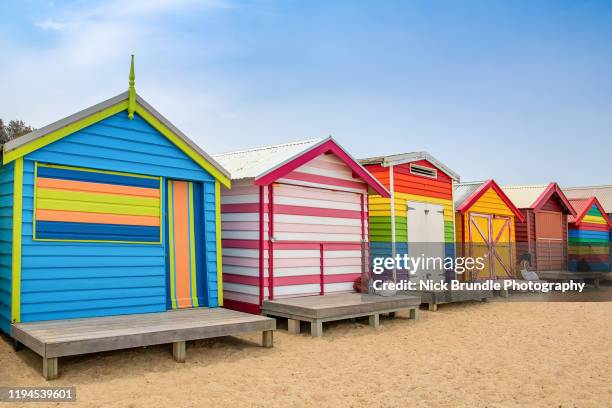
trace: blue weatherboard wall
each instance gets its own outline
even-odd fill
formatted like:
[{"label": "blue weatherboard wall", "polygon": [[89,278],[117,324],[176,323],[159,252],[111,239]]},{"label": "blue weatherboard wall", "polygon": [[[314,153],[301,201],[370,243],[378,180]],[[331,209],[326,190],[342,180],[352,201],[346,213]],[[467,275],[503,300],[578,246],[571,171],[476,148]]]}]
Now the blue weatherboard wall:
[{"label": "blue weatherboard wall", "polygon": [[[206,243],[208,306],[217,306],[217,287],[215,231],[214,178],[137,115],[130,121],[126,112],[122,112],[27,155],[24,161],[23,220],[21,305],[21,322],[31,321],[161,311],[166,310],[166,295],[165,240],[161,244],[89,243],[43,242],[32,240],[34,161],[163,177],[162,186],[166,187],[166,178],[200,181],[204,184]],[[164,215],[166,211],[165,201],[163,205]]]},{"label": "blue weatherboard wall", "polygon": [[10,333],[11,311],[11,305],[12,247],[13,189],[14,167],[14,162],[7,165],[0,165],[0,330]]}]

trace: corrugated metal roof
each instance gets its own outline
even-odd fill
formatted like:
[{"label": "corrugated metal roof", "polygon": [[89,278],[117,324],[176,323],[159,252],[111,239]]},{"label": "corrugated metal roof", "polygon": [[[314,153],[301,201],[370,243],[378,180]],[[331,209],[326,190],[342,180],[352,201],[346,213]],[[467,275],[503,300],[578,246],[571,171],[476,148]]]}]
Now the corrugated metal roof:
[{"label": "corrugated metal roof", "polygon": [[505,186],[501,187],[504,192],[508,197],[515,205],[518,209],[525,208],[530,208],[536,201],[548,186],[549,185],[544,184],[542,185],[533,185],[511,186]]},{"label": "corrugated metal roof", "polygon": [[[590,202],[590,198],[573,198],[575,199],[570,198],[569,200],[572,205],[576,211],[577,214],[581,214],[589,203]],[[576,217],[575,217],[570,214],[569,216],[568,214],[568,222],[574,222],[576,221]]]},{"label": "corrugated metal roof", "polygon": [[329,139],[327,138],[315,139],[299,141],[250,149],[213,155],[212,157],[231,173],[231,178],[234,180],[250,178],[254,178],[273,168],[278,166],[284,163],[317,145]]},{"label": "corrugated metal roof", "polygon": [[477,189],[485,183],[485,181],[477,181],[475,182],[469,182],[459,183],[454,185],[453,197],[454,205],[456,209],[462,205]]},{"label": "corrugated metal roof", "polygon": [[422,160],[426,160],[433,164],[454,180],[459,182],[460,176],[426,151],[421,151],[419,152],[414,152],[391,155],[385,156],[381,156],[359,159],[359,163],[363,165],[379,164],[385,167],[407,163]]},{"label": "corrugated metal roof", "polygon": [[602,185],[600,186],[588,186],[578,187],[562,188],[563,192],[565,193],[568,198],[586,198],[590,197],[595,196],[601,204],[604,209],[608,214],[612,214],[612,185]]}]

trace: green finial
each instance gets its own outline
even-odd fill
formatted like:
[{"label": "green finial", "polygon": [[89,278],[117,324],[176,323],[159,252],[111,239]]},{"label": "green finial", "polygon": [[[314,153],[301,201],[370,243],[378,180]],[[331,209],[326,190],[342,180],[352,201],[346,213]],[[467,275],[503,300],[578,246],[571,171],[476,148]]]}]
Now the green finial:
[{"label": "green finial", "polygon": [[134,53],[131,56],[131,63],[129,77],[128,100],[128,115],[129,119],[133,119],[136,106],[136,97],[135,84],[134,61]]}]

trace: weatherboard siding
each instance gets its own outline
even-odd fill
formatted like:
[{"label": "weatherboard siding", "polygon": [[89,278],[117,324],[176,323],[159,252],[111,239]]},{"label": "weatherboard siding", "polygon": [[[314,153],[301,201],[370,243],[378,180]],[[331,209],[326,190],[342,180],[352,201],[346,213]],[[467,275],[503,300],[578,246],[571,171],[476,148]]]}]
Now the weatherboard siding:
[{"label": "weatherboard siding", "polygon": [[167,178],[202,181],[204,185],[206,251],[208,306],[217,306],[214,186],[213,178],[136,114],[134,120],[128,120],[126,112],[122,112],[27,155],[24,164],[22,281],[21,286],[21,322],[161,311],[166,310],[166,288],[167,284],[165,238],[160,244],[102,243],[38,241],[33,240],[34,162],[74,166],[163,177],[162,213],[166,214],[165,186]]},{"label": "weatherboard siding", "polygon": [[[504,234],[496,243],[495,250],[498,256],[503,258],[513,274],[515,273],[514,258],[510,259],[510,254],[516,253],[516,232],[514,212],[503,200],[493,188],[488,188],[486,192],[475,201],[470,207],[466,209],[464,215],[457,211],[455,216],[457,250],[463,256],[474,256],[471,252],[471,247],[474,253],[483,253],[485,243],[483,238],[476,230],[472,230],[470,219],[471,215],[491,215],[495,217],[509,217],[510,225],[509,235]],[[498,260],[493,260],[493,274],[498,278],[503,278],[507,277],[508,273]],[[500,230],[493,223],[493,241]],[[468,279],[468,273],[462,277]],[[471,245],[476,242],[476,249]],[[488,236],[488,230],[483,232]],[[472,237],[472,232],[477,235]]]},{"label": "weatherboard siding", "polygon": [[610,231],[607,221],[602,214],[596,204],[592,204],[588,211],[579,224],[573,222],[569,224],[568,239],[568,247],[569,269],[573,271],[577,271],[581,272],[592,271],[606,272],[610,270]]},{"label": "weatherboard siding", "polygon": [[[235,181],[232,190],[222,189],[223,265],[224,295],[227,306],[257,313],[261,299],[321,294],[321,244],[323,244],[324,293],[353,291],[354,281],[362,275],[366,244],[361,241],[367,238],[367,185],[361,179],[353,177],[353,171],[336,156],[323,154],[285,175],[270,186],[263,186],[263,225],[260,227],[260,187],[253,185],[252,181]],[[264,238],[263,258],[260,258],[260,230]],[[260,267],[263,267],[263,286],[260,282]]]},{"label": "weatherboard siding", "polygon": [[14,163],[12,162],[6,165],[0,165],[0,330],[10,334],[11,312],[12,252],[12,235],[13,213],[13,195]]},{"label": "weatherboard siding", "polygon": [[29,154],[28,159],[43,162],[105,170],[111,170],[130,173],[188,180],[214,182],[214,178],[175,146],[136,113],[131,121],[124,110],[123,111]]},{"label": "weatherboard siding", "polygon": [[[231,190],[221,186],[221,212],[222,228],[224,304],[231,308],[239,308],[235,305],[246,304],[259,307],[260,290],[259,286],[260,266],[260,225],[259,214],[260,187],[253,185],[251,181],[233,181]],[[267,266],[267,250],[264,254],[264,278],[268,277]],[[268,216],[264,213],[265,221],[263,227],[266,236]],[[265,203],[267,203],[267,187],[263,187]],[[267,288],[264,288],[264,300],[268,297]]]},{"label": "weatherboard siding", "polygon": [[[391,199],[372,194],[369,197],[369,212],[371,257],[388,257],[394,253],[402,255],[407,253],[408,249],[407,210],[407,201],[418,201],[441,205],[444,212],[444,232],[445,256],[454,256],[455,251],[454,238],[454,221],[452,197],[453,193],[453,185],[450,177],[427,160],[420,160],[412,163],[437,170],[436,179],[410,173],[410,163],[393,166],[393,181],[395,217],[395,245],[392,244],[391,213]],[[375,164],[365,166],[367,170],[387,188],[391,188],[390,168]]]},{"label": "weatherboard siding", "polygon": [[[539,271],[537,251],[538,251],[536,220],[536,212],[530,208],[524,208],[520,210],[524,217],[524,221],[515,220],[515,230],[517,246],[517,262],[521,262],[526,253],[531,254],[531,268]],[[559,199],[553,194],[542,207],[542,211],[560,212],[562,221],[562,239],[558,249],[559,254],[557,259],[565,270],[568,260],[566,251],[568,239],[568,229],[567,214]]]}]

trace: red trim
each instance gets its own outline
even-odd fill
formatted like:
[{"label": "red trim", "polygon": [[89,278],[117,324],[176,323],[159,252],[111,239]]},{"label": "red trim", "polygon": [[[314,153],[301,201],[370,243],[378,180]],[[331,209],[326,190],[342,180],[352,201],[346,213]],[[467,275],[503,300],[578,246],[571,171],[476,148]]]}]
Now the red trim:
[{"label": "red trim", "polygon": [[244,312],[254,314],[260,314],[261,310],[259,305],[238,301],[228,299],[224,299],[224,307],[230,309]]},{"label": "red trim", "polygon": [[264,294],[264,244],[265,246],[264,237],[264,186],[260,186],[259,191],[259,305],[263,304]]},{"label": "red trim", "polygon": [[232,283],[245,285],[252,286],[258,286],[259,282],[259,277],[240,275],[228,273],[223,273],[223,283]]},{"label": "red trim", "polygon": [[[274,244],[274,248],[279,250],[314,249],[319,249],[320,242],[306,241],[276,241]],[[260,244],[258,240],[223,240],[223,247],[245,249],[260,249]],[[325,242],[325,250],[353,250],[361,248],[361,243],[355,242]],[[264,239],[264,249],[268,249],[268,243]]]},{"label": "red trim", "polygon": [[544,191],[532,205],[531,207],[534,211],[539,212],[549,199],[552,195],[556,193],[563,205],[572,216],[576,217],[577,213],[557,183],[551,182]]},{"label": "red trim", "polygon": [[351,218],[360,219],[360,211],[335,209],[314,207],[299,206],[293,205],[280,205],[278,204],[274,206],[274,211],[279,214],[326,217],[343,218]]},{"label": "red trim", "polygon": [[[601,214],[607,222],[609,228],[612,228],[612,222],[604,210],[596,196],[592,196],[587,203],[585,207],[580,214],[575,215],[575,221],[573,221],[576,225],[580,225],[583,219],[594,204],[596,205]],[[594,224],[589,224],[592,225]]]},{"label": "red trim", "polygon": [[242,204],[222,204],[221,209],[222,213],[256,213],[261,211],[261,207],[259,203],[246,203]]},{"label": "red trim", "polygon": [[511,210],[520,221],[523,222],[526,220],[520,211],[512,202],[493,179],[489,179],[484,183],[475,191],[459,206],[458,210],[463,214],[464,214],[491,188],[495,191],[502,200]]},{"label": "red trim", "polygon": [[322,242],[320,245],[320,280],[319,278],[320,284],[320,295],[324,295],[325,292],[324,287],[325,282],[324,265],[324,245]]},{"label": "red trim", "polygon": [[272,300],[274,299],[274,275],[273,277],[274,265],[273,240],[274,236],[274,219],[273,184],[268,185],[268,255],[268,275],[269,295],[269,299]]},{"label": "red trim", "polygon": [[250,249],[260,249],[260,242],[257,240],[246,240],[230,239],[222,240],[222,248],[229,248]]},{"label": "red trim", "polygon": [[[360,211],[349,210],[331,209],[315,207],[275,204],[273,210],[277,214],[297,215],[312,216],[330,217],[351,218],[360,218]],[[255,213],[263,211],[265,213],[269,212],[269,206],[262,208],[262,206],[257,203],[244,203],[242,204],[228,204],[222,205],[221,209],[223,213]]]},{"label": "red trim", "polygon": [[604,224],[599,224],[593,223],[581,222],[579,225],[575,223],[570,223],[570,229],[572,230],[585,231],[600,231],[605,232],[609,231],[610,227]]},{"label": "red trim", "polygon": [[361,248],[361,243],[357,242],[327,242],[297,241],[276,241],[275,244],[275,248],[281,250],[311,249],[318,249],[321,244],[325,245],[325,250],[353,250]]},{"label": "red trim", "polygon": [[[314,284],[318,283],[322,285],[325,284],[334,283],[349,282],[354,280],[362,274],[359,273],[350,273],[344,274],[320,275],[322,274],[295,276],[275,277],[274,280],[275,287],[308,284]],[[259,281],[257,277],[233,274],[223,274],[223,283],[229,283],[240,284],[250,286],[257,286]],[[265,287],[271,288],[268,281],[266,282]]]},{"label": "red trim", "polygon": [[257,177],[254,181],[255,185],[267,185],[285,176],[292,171],[320,155],[329,152],[333,153],[337,156],[358,175],[373,189],[382,196],[388,198],[390,194],[374,177],[343,150],[334,140],[330,138],[326,141],[302,153],[288,162]]},{"label": "red trim", "polygon": [[366,183],[353,181],[345,180],[333,177],[310,174],[296,171],[294,171],[281,178],[285,179],[301,181],[320,184],[337,187],[341,187],[359,190],[363,191],[367,189]]},{"label": "red trim", "polygon": [[[311,275],[276,277],[274,279],[274,283],[276,287],[306,284],[314,284],[318,283],[322,285],[326,284],[335,283],[349,282],[354,280],[362,274],[359,273],[347,273],[349,274]],[[223,282],[251,286],[257,286],[259,281],[258,277],[233,274],[223,274]],[[269,282],[265,282],[265,287],[271,288]],[[322,288],[321,292],[325,292]]]}]

